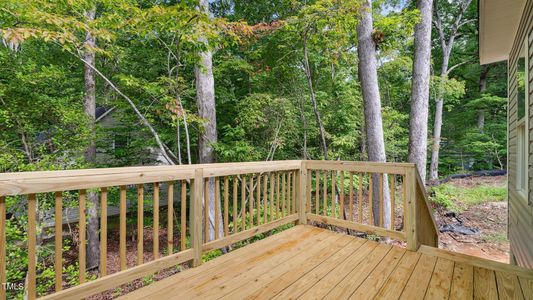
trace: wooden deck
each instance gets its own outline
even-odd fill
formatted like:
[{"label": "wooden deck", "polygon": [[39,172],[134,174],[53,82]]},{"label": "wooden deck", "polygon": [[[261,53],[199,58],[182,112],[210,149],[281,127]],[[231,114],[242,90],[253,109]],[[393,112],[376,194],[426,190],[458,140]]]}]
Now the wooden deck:
[{"label": "wooden deck", "polygon": [[310,299],[467,299],[533,299],[533,271],[428,247],[423,247],[416,253],[402,248],[371,241],[306,225],[300,225],[210,261],[196,268],[187,270],[129,294],[120,299],[293,299],[297,298]]}]

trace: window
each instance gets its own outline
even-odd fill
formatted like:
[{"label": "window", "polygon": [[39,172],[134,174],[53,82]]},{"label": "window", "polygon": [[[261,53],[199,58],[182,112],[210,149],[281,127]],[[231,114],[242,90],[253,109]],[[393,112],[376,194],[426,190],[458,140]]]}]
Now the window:
[{"label": "window", "polygon": [[518,192],[527,200],[528,182],[528,129],[528,94],[529,94],[527,82],[528,74],[527,66],[528,66],[528,50],[525,43],[517,63],[517,70],[516,77],[518,86],[517,90],[517,161],[517,177],[516,187]]}]

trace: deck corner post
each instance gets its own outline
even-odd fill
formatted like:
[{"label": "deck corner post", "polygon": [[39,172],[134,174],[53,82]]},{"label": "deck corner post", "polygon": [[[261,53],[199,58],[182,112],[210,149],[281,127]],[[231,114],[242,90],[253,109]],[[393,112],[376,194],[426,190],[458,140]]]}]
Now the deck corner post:
[{"label": "deck corner post", "polygon": [[307,201],[311,201],[307,197],[309,187],[307,185],[308,180],[307,179],[308,175],[307,164],[305,160],[303,160],[299,171],[298,200],[298,210],[299,218],[298,223],[301,225],[307,224]]},{"label": "deck corner post", "polygon": [[406,203],[408,207],[404,208],[406,216],[406,221],[405,228],[407,240],[407,249],[411,251],[417,251],[419,247],[419,243],[417,233],[417,217],[416,213],[417,211],[416,207],[417,203],[416,194],[416,167],[413,166],[406,169],[406,193],[407,199]]},{"label": "deck corner post", "polygon": [[191,248],[193,251],[193,255],[192,266],[196,267],[202,264],[202,211],[203,203],[202,205],[203,193],[203,168],[199,168],[195,170],[194,180],[192,182],[191,193],[190,228]]}]

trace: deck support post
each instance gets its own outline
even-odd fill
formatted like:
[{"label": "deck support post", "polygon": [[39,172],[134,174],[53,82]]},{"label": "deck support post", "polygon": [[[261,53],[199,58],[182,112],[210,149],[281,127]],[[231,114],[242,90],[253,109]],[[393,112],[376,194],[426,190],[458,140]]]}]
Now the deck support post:
[{"label": "deck support post", "polygon": [[407,240],[407,249],[413,251],[417,251],[419,247],[419,243],[417,235],[417,211],[416,207],[417,203],[416,194],[416,170],[414,166],[406,169],[406,177],[405,175],[406,185],[405,183],[407,200],[406,203],[408,207],[404,208],[406,216],[405,221],[405,228]]},{"label": "deck support post", "polygon": [[299,218],[298,223],[302,225],[307,224],[307,201],[311,201],[307,197],[309,187],[307,185],[308,179],[307,181],[308,172],[307,165],[306,161],[302,161],[301,166],[299,171],[298,198],[298,212]]},{"label": "deck support post", "polygon": [[193,255],[192,266],[196,267],[202,264],[202,211],[203,203],[202,205],[203,193],[203,169],[195,169],[195,174],[194,179],[191,184],[191,198],[190,221],[189,226],[191,242],[191,248],[193,251]]}]

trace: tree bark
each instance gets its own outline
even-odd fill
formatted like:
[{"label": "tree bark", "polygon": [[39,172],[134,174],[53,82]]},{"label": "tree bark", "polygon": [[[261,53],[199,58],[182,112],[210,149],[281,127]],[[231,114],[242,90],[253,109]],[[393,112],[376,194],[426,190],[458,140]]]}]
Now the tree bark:
[{"label": "tree bark", "polygon": [[[199,54],[200,57],[199,62],[195,67],[196,86],[197,94],[196,98],[197,102],[199,117],[206,120],[199,136],[199,144],[198,142],[200,163],[215,163],[215,155],[213,146],[217,141],[216,113],[215,94],[214,80],[212,62],[212,52],[208,49]],[[209,222],[210,226],[209,231],[209,240],[215,239],[215,183],[213,178],[209,178]],[[206,0],[199,0],[199,9],[202,13],[209,14],[209,2]],[[220,222],[219,227],[219,236],[223,236],[222,218],[220,213],[218,218]],[[207,38],[201,37],[200,42],[208,46]],[[220,207],[220,199],[218,199],[218,206]]]},{"label": "tree bark", "polygon": [[[85,160],[92,165],[96,162],[96,126],[95,121],[96,115],[96,84],[95,71],[87,64],[95,65],[96,56],[93,50],[96,46],[96,39],[88,32],[84,42],[84,50],[83,59],[87,62],[84,66],[84,84],[85,88],[84,103],[84,111],[87,117],[90,134],[89,142],[85,152]],[[87,265],[89,269],[99,266],[99,226],[98,211],[99,203],[98,194],[93,191],[89,191],[87,196],[89,204],[87,210],[88,217],[87,238]],[[93,21],[96,16],[96,7],[84,13],[87,22]]]},{"label": "tree bark", "polygon": [[410,128],[409,137],[409,151],[408,158],[409,162],[415,163],[423,181],[425,182],[426,177],[428,130],[429,100],[430,69],[431,49],[432,10],[433,4],[433,0],[417,0],[417,6],[421,15],[421,21],[415,26],[414,43],[413,78],[412,80],[411,95]]},{"label": "tree bark", "polygon": [[[372,0],[364,0],[362,6],[360,23],[357,25],[358,45],[358,54],[359,62],[358,67],[364,103],[364,111],[366,127],[366,134],[368,145],[368,157],[370,161],[385,162],[386,158],[383,129],[381,109],[381,101],[380,97],[377,72],[376,45],[372,37],[373,28],[372,7]],[[379,207],[383,204],[384,219],[384,225],[387,229],[390,225],[390,211],[391,207],[389,190],[387,176],[384,176],[383,190],[379,190],[379,174],[372,174],[372,179],[374,183],[373,188],[374,225],[379,225]],[[383,193],[383,203],[379,203],[380,193]]]}]

